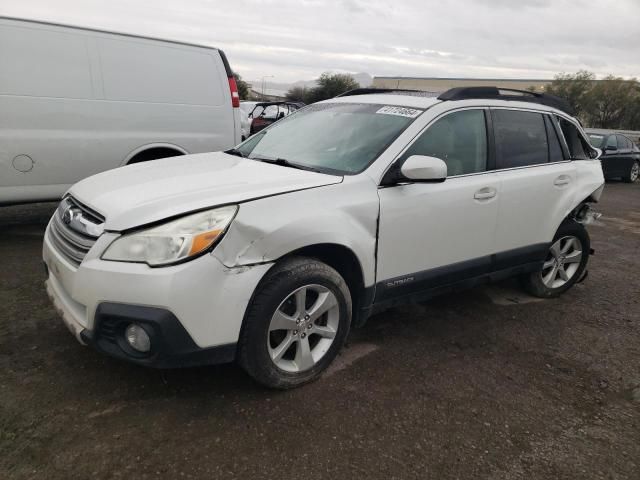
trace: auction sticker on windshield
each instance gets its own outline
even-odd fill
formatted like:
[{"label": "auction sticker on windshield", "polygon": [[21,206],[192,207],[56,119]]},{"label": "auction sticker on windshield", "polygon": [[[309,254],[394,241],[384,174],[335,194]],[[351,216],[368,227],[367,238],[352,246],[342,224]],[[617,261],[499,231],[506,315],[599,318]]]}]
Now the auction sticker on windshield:
[{"label": "auction sticker on windshield", "polygon": [[382,114],[393,115],[411,118],[415,118],[421,114],[422,110],[408,108],[404,107],[392,106],[385,106],[376,111],[377,114]]}]

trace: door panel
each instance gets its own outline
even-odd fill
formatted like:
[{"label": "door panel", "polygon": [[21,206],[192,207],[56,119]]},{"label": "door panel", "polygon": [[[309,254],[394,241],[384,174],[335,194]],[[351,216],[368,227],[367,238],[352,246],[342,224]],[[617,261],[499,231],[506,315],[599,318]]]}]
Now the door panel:
[{"label": "door panel", "polygon": [[376,297],[377,301],[394,296],[394,291],[406,293],[457,281],[488,272],[490,265],[490,255],[493,250],[495,227],[498,213],[499,179],[495,173],[480,174],[448,178],[444,183],[400,185],[379,190],[380,204],[380,217],[377,274],[379,288]]},{"label": "door panel", "polygon": [[[496,268],[506,268],[522,262],[523,257],[528,262],[535,260],[537,250],[544,254],[546,244],[552,240],[556,230],[574,201],[577,175],[575,164],[562,158],[559,139],[549,119],[539,113],[516,110],[492,109],[498,166],[504,169],[497,171],[501,190],[495,242]],[[569,149],[568,155],[585,156],[574,126],[561,124]],[[505,252],[516,252],[512,257]],[[557,161],[549,163],[551,157]],[[507,265],[510,259],[513,265]]]},{"label": "door panel", "polygon": [[501,189],[495,247],[495,253],[511,250],[538,244],[543,244],[551,241],[567,210],[574,201],[574,189],[577,177],[574,163],[568,161],[497,172],[500,179]]}]

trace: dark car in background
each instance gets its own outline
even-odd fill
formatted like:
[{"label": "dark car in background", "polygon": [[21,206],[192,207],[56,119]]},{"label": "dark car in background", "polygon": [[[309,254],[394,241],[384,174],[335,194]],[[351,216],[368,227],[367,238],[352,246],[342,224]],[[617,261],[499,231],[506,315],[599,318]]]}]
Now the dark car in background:
[{"label": "dark car in background", "polygon": [[289,115],[299,109],[306,105],[302,103],[294,102],[278,101],[280,102],[263,102],[257,103],[252,111],[249,115],[249,119],[251,123],[250,132],[250,136],[260,131],[275,122]]},{"label": "dark car in background", "polygon": [[602,150],[601,162],[605,179],[621,178],[624,182],[633,183],[640,177],[640,150],[634,142],[626,136],[618,133],[605,132],[586,128],[586,132],[592,145]]}]

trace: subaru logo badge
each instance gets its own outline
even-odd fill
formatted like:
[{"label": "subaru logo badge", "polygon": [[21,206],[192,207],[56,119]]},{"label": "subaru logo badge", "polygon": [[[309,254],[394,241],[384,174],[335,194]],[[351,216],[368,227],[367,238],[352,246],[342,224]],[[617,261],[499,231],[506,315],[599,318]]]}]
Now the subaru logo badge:
[{"label": "subaru logo badge", "polygon": [[73,207],[67,207],[69,208],[65,209],[62,215],[62,220],[66,225],[70,225],[74,217]]}]

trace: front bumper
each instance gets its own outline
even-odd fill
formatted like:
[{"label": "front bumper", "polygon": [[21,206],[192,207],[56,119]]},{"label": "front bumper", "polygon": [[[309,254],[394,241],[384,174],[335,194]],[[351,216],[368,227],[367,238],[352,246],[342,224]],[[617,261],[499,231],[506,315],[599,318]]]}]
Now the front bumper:
[{"label": "front bumper", "polygon": [[[48,228],[44,239],[43,258],[47,268],[46,292],[68,328],[81,343],[90,345],[102,352],[140,364],[162,368],[229,361],[233,359],[245,311],[258,282],[272,265],[268,264],[227,269],[214,255],[209,254],[179,265],[161,268],[151,268],[145,265],[120,262],[103,261],[98,257],[116,235],[107,233],[101,237],[79,266],[71,265],[51,244]],[[141,356],[122,343],[124,328],[133,321],[149,328],[153,342],[151,355]]]},{"label": "front bumper", "polygon": [[[80,333],[81,341],[108,355],[146,366],[158,368],[172,368],[231,362],[235,359],[236,343],[206,348],[198,347],[172,312],[159,308],[111,303],[101,303],[96,311],[93,331],[84,330]],[[137,352],[128,345],[124,337],[125,328],[132,323],[142,326],[151,338],[151,350],[147,353]]]}]

